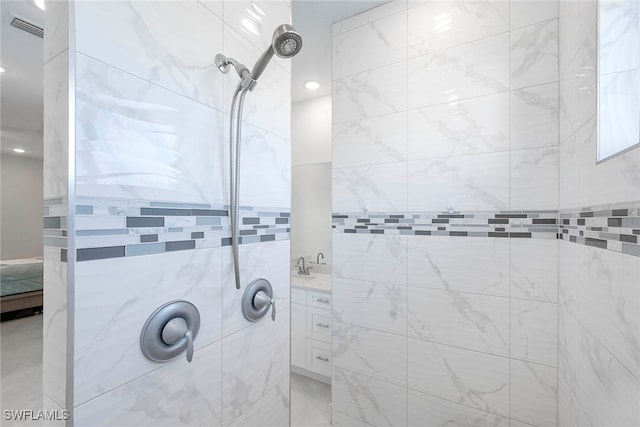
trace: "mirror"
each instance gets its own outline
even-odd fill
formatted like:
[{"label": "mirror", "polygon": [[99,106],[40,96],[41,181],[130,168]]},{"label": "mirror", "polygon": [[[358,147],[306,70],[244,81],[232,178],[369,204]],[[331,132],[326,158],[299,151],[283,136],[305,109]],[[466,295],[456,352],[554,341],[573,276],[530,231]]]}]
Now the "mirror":
[{"label": "mirror", "polygon": [[598,161],[604,160],[640,145],[640,3],[636,0],[609,0],[598,2],[598,85]]}]

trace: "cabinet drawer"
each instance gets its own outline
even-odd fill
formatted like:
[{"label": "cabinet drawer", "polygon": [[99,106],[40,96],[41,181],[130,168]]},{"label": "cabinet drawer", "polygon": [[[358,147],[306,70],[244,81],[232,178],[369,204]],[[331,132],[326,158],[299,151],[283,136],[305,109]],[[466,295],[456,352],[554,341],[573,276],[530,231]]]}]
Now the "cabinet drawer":
[{"label": "cabinet drawer", "polygon": [[331,375],[331,345],[327,343],[321,342],[311,339],[307,339],[307,369],[322,375],[330,377]]},{"label": "cabinet drawer", "polygon": [[314,307],[307,307],[306,312],[306,333],[307,337],[327,343],[331,343],[331,323],[330,310],[322,309]]},{"label": "cabinet drawer", "polygon": [[291,287],[291,303],[304,304],[306,304],[306,291],[307,290],[294,287]]},{"label": "cabinet drawer", "polygon": [[307,293],[307,306],[329,309],[331,308],[331,294],[323,292],[316,291],[312,291],[308,290]]}]

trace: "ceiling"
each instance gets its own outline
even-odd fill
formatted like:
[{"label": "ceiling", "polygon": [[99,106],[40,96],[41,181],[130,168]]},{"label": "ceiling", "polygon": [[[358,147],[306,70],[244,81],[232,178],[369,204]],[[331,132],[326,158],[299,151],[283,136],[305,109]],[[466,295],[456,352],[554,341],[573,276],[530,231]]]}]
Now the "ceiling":
[{"label": "ceiling", "polygon": [[2,152],[14,154],[13,148],[21,148],[26,151],[22,156],[37,158],[42,158],[43,102],[43,39],[10,26],[10,22],[14,15],[43,28],[44,14],[31,0],[0,0],[1,29],[0,64],[6,71],[0,74],[0,89],[1,97],[0,122],[1,148]]},{"label": "ceiling", "polygon": [[[339,21],[385,3],[389,0],[292,0],[292,23],[303,37],[303,49],[293,58],[292,67],[292,102],[298,102],[317,97],[331,94],[332,68],[332,23]],[[304,85],[307,80],[314,80],[320,83],[320,88],[314,91],[307,90]]]}]

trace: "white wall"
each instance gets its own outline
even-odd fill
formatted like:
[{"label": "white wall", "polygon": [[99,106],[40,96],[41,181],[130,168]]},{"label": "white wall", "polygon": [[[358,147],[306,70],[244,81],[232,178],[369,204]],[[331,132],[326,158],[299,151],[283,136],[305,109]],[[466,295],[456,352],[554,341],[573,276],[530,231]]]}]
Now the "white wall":
[{"label": "white wall", "polygon": [[331,119],[331,96],[324,96],[301,102],[298,102],[292,105],[292,166],[297,166],[331,162],[331,140],[332,136]]},{"label": "white wall", "polygon": [[[548,233],[535,233],[534,218],[549,216],[555,222],[558,184],[558,2],[517,1],[431,1],[394,1],[334,25],[333,98],[333,206],[334,211],[332,314],[333,379],[332,384],[334,418],[347,425],[408,426],[464,425],[517,425],[556,426],[557,328],[557,240],[554,225]],[[527,219],[500,219],[506,210]],[[450,208],[465,219],[446,218]]]},{"label": "white wall", "polygon": [[43,235],[42,231],[43,205],[43,164],[42,160],[4,154],[1,157],[1,202],[2,210],[1,214],[2,222],[0,255],[3,260],[35,257],[43,255]]},{"label": "white wall", "polygon": [[[240,227],[250,231],[240,244],[241,290],[235,288],[230,249],[223,240],[229,237],[228,216],[223,213],[228,202],[228,114],[237,74],[221,74],[212,60],[219,52],[251,65],[270,43],[274,27],[290,20],[290,1],[261,3],[261,22],[254,22],[258,34],[246,32],[241,22],[253,19],[251,1],[121,2],[69,2],[56,2],[47,8],[48,22],[45,52],[53,52],[45,67],[46,87],[59,90],[45,90],[45,154],[54,183],[60,184],[60,192],[46,191],[46,197],[66,196],[66,164],[49,154],[67,146],[76,162],[71,173],[69,249],[67,286],[53,287],[55,277],[45,278],[45,298],[49,294],[51,306],[61,301],[63,314],[67,306],[68,327],[53,314],[44,321],[62,335],[62,341],[45,327],[44,387],[46,402],[72,410],[75,426],[122,425],[188,425],[233,426],[264,424],[283,427],[289,425],[289,233],[264,236],[264,229],[254,229],[251,220]],[[291,189],[290,100],[290,62],[274,58],[244,103],[240,205],[243,213],[282,229],[287,228]],[[195,341],[193,364],[183,356],[164,365],[146,359],[139,348],[141,327],[155,309],[176,298],[190,301],[201,311],[201,329]],[[262,277],[272,282],[278,311],[275,323],[268,317],[256,323],[246,321],[241,313],[242,292],[253,279]],[[69,141],[54,125],[60,113],[72,137]],[[58,352],[68,335],[73,338],[64,352]],[[139,223],[154,216],[157,225]],[[160,209],[146,216],[145,209]],[[70,80],[71,93],[63,90]]]},{"label": "white wall", "polygon": [[[566,238],[559,242],[559,411],[559,426],[623,426],[640,425],[640,290],[640,249],[636,243],[616,239],[619,234],[631,234],[634,227],[640,223],[640,147],[596,164],[598,115],[596,70],[603,70],[638,59],[638,48],[632,48],[634,34],[627,25],[633,22],[616,16],[613,28],[626,30],[621,34],[604,33],[602,42],[616,41],[611,45],[620,49],[618,58],[611,63],[597,65],[598,4],[608,10],[599,12],[606,16],[619,2],[564,1],[560,2],[559,26],[560,30],[560,183],[559,190],[560,214],[566,218],[572,238],[580,242],[582,236],[575,236],[572,228],[606,248],[590,246],[582,241],[577,244]],[[633,109],[627,109],[618,101],[600,103],[600,115],[604,122],[616,116],[628,117]],[[620,136],[601,131],[601,143],[614,148],[620,141],[609,140]],[[611,61],[607,49],[602,49],[600,60]],[[612,209],[627,210],[627,215],[613,214]],[[582,214],[594,211],[599,213],[595,219]],[[637,1],[625,3],[637,11]],[[621,92],[628,91],[632,85],[621,85]],[[598,232],[597,225],[604,225],[606,233]],[[622,227],[610,226],[618,221],[623,222]],[[611,29],[610,25],[603,23],[602,30]],[[616,108],[625,108],[624,113],[617,113]],[[632,37],[618,39],[619,35]]]},{"label": "white wall", "polygon": [[331,96],[325,96],[292,104],[292,160],[293,164],[292,185],[292,215],[291,251],[292,260],[304,255],[314,261],[318,252],[323,252],[326,262],[330,262],[331,256],[331,155],[332,143]]}]

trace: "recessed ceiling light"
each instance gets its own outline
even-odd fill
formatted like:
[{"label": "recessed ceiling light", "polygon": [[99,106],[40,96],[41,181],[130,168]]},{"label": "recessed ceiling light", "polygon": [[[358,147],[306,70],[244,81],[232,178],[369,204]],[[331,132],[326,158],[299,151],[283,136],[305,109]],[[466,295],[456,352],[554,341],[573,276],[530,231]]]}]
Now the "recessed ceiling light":
[{"label": "recessed ceiling light", "polygon": [[39,8],[44,11],[45,9],[45,0],[34,0],[35,5]]},{"label": "recessed ceiling light", "polygon": [[13,151],[17,153],[21,153],[19,154],[25,153],[25,150],[20,148],[14,148],[14,150]]},{"label": "recessed ceiling light", "polygon": [[305,83],[305,87],[310,90],[317,90],[320,86],[320,84],[316,81],[314,81],[310,80]]},{"label": "recessed ceiling light", "polygon": [[5,69],[4,68],[0,66],[0,73],[6,72],[5,71]]}]

